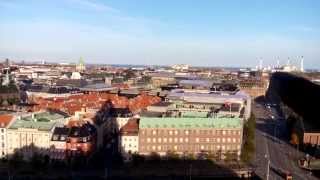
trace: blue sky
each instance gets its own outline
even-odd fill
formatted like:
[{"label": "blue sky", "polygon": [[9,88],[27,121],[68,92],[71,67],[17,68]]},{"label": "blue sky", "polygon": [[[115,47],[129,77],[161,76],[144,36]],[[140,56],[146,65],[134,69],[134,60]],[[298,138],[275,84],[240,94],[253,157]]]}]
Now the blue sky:
[{"label": "blue sky", "polygon": [[275,64],[278,57],[281,63],[286,63],[289,56],[294,63],[298,56],[304,56],[306,68],[320,68],[320,0],[270,0],[266,1],[260,0],[251,1],[241,0],[161,0],[157,1],[149,0],[66,0],[0,0],[0,59],[7,58],[21,60],[43,60],[61,62],[77,62],[81,55],[87,63],[126,64],[153,64],[168,65],[180,63],[202,66],[244,66],[253,67],[258,64],[258,59],[262,56],[265,65]]}]

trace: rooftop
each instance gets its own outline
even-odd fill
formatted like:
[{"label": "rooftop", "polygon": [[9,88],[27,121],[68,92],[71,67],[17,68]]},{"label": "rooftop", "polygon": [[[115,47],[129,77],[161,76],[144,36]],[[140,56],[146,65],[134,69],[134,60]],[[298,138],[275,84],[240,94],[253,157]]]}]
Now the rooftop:
[{"label": "rooftop", "polygon": [[64,120],[65,116],[61,114],[53,112],[41,112],[33,115],[31,114],[25,115],[27,116],[22,116],[21,118],[16,120],[9,128],[10,129],[26,128],[35,129],[46,131],[47,131],[51,130],[54,126],[56,124]]},{"label": "rooftop", "polygon": [[139,128],[138,121],[137,119],[131,119],[121,128],[120,133],[123,135],[137,135],[138,133]]},{"label": "rooftop", "polygon": [[182,129],[187,128],[191,129],[212,128],[241,128],[242,124],[242,119],[240,118],[185,118],[165,117],[161,118],[147,117],[141,117],[139,125],[139,128],[180,128]]},{"label": "rooftop", "polygon": [[208,103],[223,103],[223,104],[228,101],[235,102],[242,102],[242,101],[250,98],[248,95],[243,92],[240,91],[234,94],[205,93],[189,92],[185,91],[181,89],[177,89],[170,92],[167,97],[169,99],[178,99],[183,100],[189,102]]},{"label": "rooftop", "polygon": [[1,114],[0,117],[0,127],[3,128],[7,126],[11,121],[12,119],[13,121],[13,116],[8,114]]}]

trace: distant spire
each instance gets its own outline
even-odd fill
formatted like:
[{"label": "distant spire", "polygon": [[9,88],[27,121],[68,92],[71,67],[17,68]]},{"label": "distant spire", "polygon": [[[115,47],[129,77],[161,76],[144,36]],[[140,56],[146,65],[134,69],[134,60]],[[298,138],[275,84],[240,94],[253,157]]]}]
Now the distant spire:
[{"label": "distant spire", "polygon": [[291,65],[290,61],[290,57],[288,57],[287,64],[289,67]]}]

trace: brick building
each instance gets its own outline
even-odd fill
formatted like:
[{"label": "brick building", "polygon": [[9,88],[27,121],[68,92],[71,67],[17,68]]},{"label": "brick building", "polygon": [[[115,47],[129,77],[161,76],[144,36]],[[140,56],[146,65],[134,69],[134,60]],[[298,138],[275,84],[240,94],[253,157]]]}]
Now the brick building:
[{"label": "brick building", "polygon": [[232,152],[240,155],[241,151],[243,131],[242,118],[163,118],[159,118],[141,117],[139,125],[139,153],[147,155],[153,152],[159,153],[160,155],[164,155],[169,151],[173,151],[179,154],[188,153],[197,154],[209,152],[222,152],[220,153]]}]

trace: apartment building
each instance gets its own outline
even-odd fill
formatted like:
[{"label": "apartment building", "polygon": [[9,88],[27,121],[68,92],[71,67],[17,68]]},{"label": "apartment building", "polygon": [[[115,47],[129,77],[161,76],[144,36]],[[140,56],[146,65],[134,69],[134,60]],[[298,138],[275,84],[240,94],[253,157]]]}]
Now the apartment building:
[{"label": "apartment building", "polygon": [[53,131],[56,126],[63,126],[68,118],[64,115],[60,114],[56,112],[43,111],[41,112],[24,114],[20,116],[17,116],[15,121],[8,127],[7,132],[7,140],[8,144],[7,149],[7,153],[10,154],[14,153],[15,150],[23,149],[27,149],[32,146],[38,148],[49,149],[51,145],[50,141],[52,136]]},{"label": "apartment building", "polygon": [[7,128],[10,123],[14,120],[14,116],[12,115],[6,114],[2,114],[4,115],[0,115],[0,158],[2,158],[6,157],[7,153]]},{"label": "apartment building", "polygon": [[124,160],[130,160],[131,156],[131,154],[138,153],[139,148],[139,135],[138,137],[139,131],[139,123],[138,119],[130,119],[120,130],[119,147],[120,151],[122,154],[124,158]]},{"label": "apartment building", "polygon": [[168,151],[173,151],[179,154],[188,153],[198,154],[205,152],[220,152],[224,153],[229,152],[233,152],[240,156],[241,151],[243,131],[243,120],[240,118],[182,118],[166,117],[162,118],[142,117],[139,123],[139,153],[147,155],[154,151],[164,156]]}]

